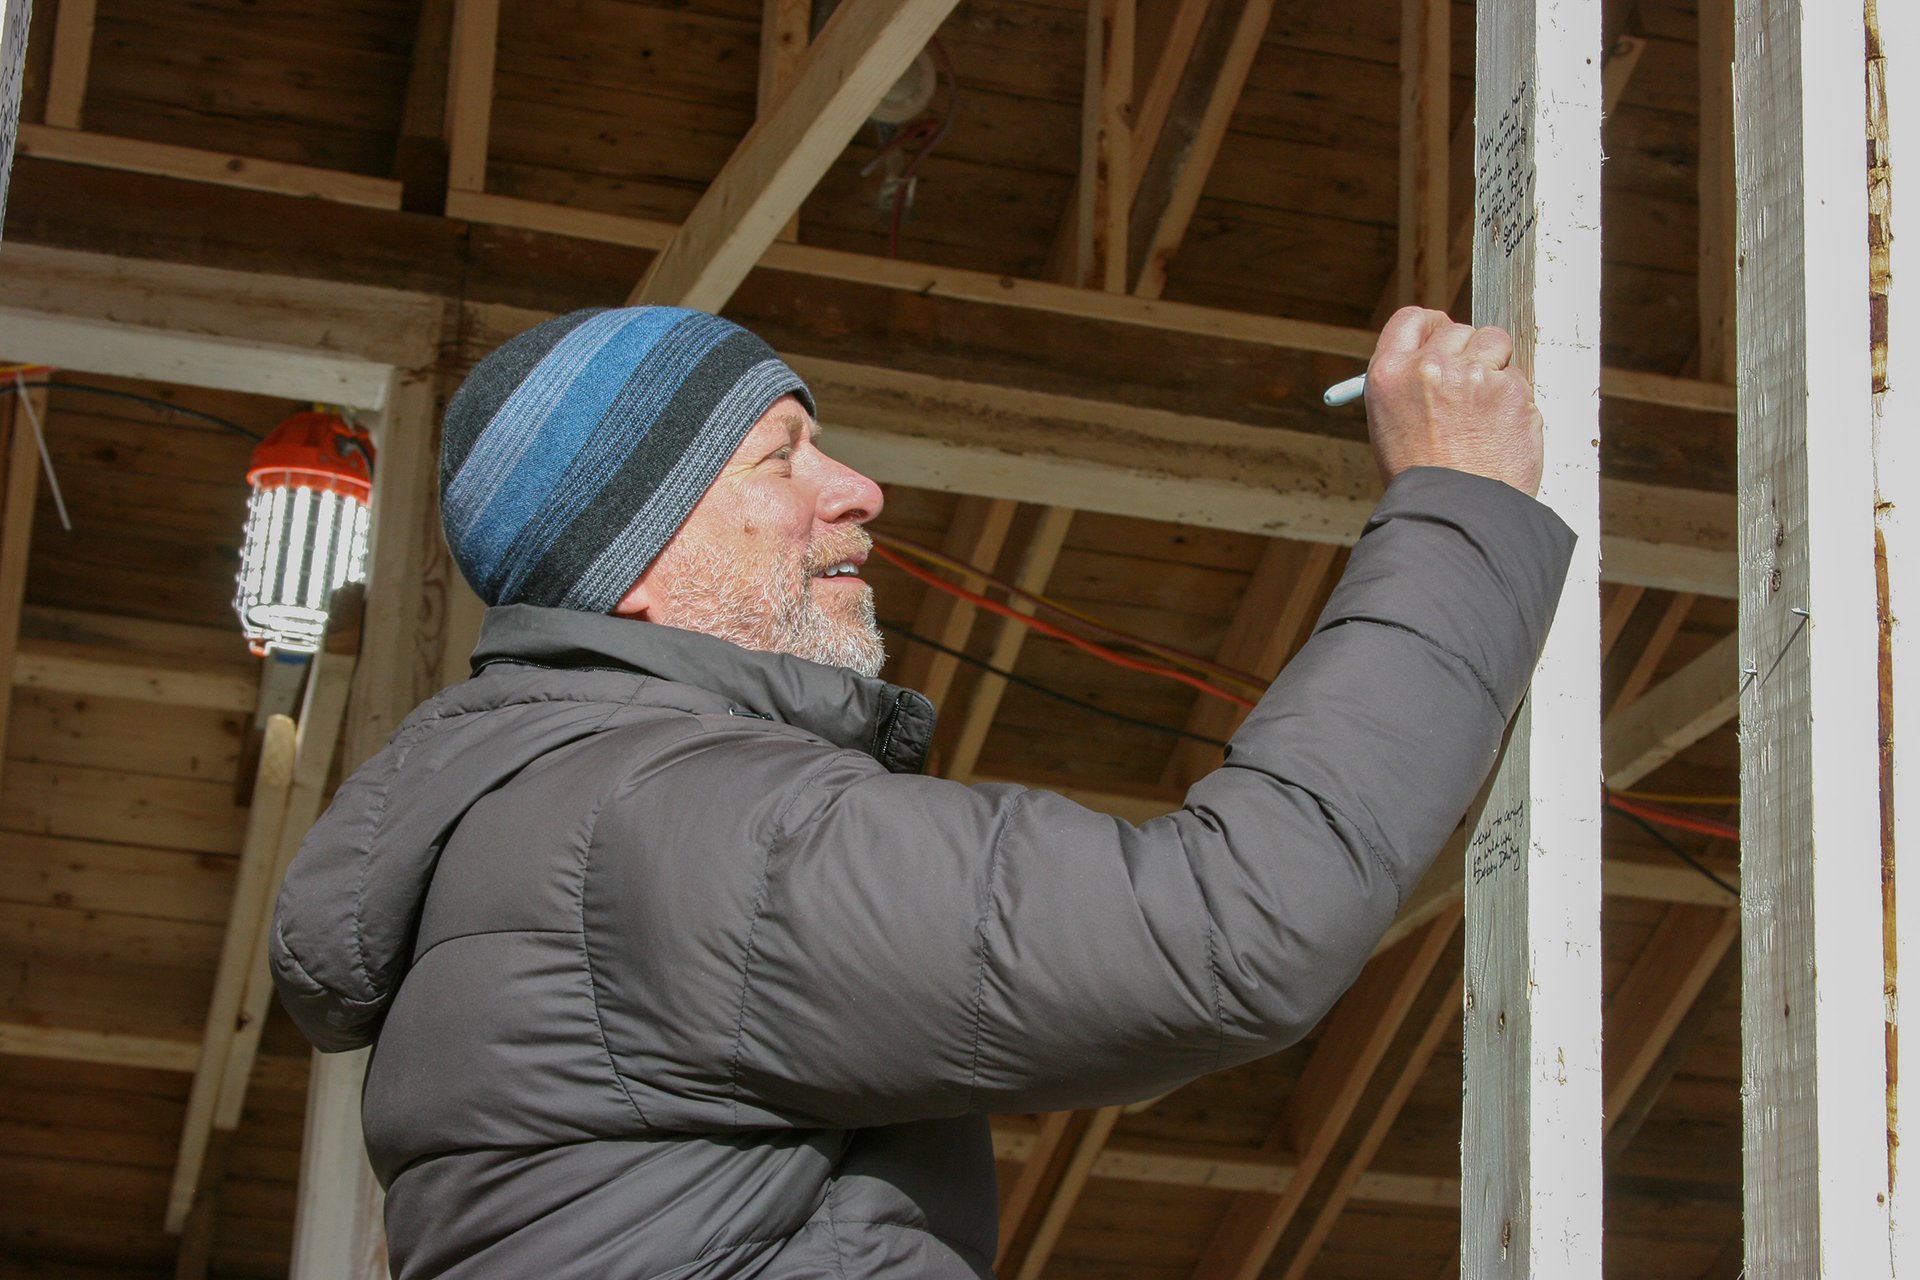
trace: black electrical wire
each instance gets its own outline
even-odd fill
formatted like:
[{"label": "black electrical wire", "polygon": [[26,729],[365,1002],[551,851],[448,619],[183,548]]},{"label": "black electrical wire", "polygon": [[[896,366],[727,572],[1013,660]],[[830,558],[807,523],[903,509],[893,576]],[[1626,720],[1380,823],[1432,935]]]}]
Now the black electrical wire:
[{"label": "black electrical wire", "polygon": [[1654,825],[1636,814],[1620,809],[1611,810],[1635,824],[1676,857],[1737,900],[1740,896],[1738,889],[1714,873],[1711,869],[1672,840]]},{"label": "black electrical wire", "polygon": [[22,380],[7,378],[4,384],[6,389],[18,391],[35,388],[46,388],[56,391],[72,391],[131,402],[206,422],[255,442],[261,441],[264,437],[226,418],[157,398],[99,385],[66,381]]},{"label": "black electrical wire", "polygon": [[893,623],[880,621],[882,627],[914,642],[1000,677],[1010,683],[1082,710],[1117,722],[1198,743],[1217,749],[1224,749],[1227,744],[1222,741],[1114,711],[1061,692],[1039,682],[1020,676],[963,651],[946,646]]}]

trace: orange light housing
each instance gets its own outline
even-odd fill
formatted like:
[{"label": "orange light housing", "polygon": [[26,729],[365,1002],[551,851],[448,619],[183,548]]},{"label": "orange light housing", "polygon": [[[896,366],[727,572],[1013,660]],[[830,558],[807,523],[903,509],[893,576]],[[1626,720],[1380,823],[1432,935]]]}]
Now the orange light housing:
[{"label": "orange light housing", "polygon": [[373,450],[370,438],[331,412],[307,411],[290,416],[256,447],[247,474],[252,489],[235,602],[250,648],[261,656],[273,651],[313,653],[324,634],[330,597],[342,584],[364,581]]}]

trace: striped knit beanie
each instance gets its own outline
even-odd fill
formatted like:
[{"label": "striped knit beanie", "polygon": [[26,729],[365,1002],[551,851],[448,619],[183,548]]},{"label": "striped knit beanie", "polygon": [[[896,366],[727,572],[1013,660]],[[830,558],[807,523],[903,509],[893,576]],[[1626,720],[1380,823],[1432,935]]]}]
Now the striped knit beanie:
[{"label": "striped knit beanie", "polygon": [[451,399],[444,420],[440,476],[443,524],[450,550],[470,585],[487,604],[526,603],[604,613],[614,607],[667,544],[749,429],[779,397],[791,393],[814,411],[805,383],[763,341],[733,323],[705,313],[659,306],[581,310],[554,318],[508,340],[478,364]]}]

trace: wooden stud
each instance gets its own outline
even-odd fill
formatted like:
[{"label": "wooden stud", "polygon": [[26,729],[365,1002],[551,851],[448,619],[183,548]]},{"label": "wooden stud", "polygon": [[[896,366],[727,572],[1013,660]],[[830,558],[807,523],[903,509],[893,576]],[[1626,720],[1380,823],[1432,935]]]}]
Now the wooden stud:
[{"label": "wooden stud", "polygon": [[1319,1042],[1266,1142],[1267,1152],[1294,1151],[1297,1168],[1283,1193],[1275,1197],[1243,1192],[1232,1202],[1191,1275],[1194,1280],[1258,1280],[1359,1105],[1362,1095],[1456,931],[1460,917],[1457,905],[1429,924],[1420,935],[1375,958],[1330,1015]]},{"label": "wooden stud", "polygon": [[94,34],[97,0],[60,0],[55,12],[52,55],[48,72],[44,121],[48,125],[73,129],[81,128],[83,106],[86,95]]},{"label": "wooden stud", "polygon": [[445,130],[449,151],[448,183],[450,191],[482,192],[485,187],[497,49],[500,0],[455,0],[446,106]]},{"label": "wooden stud", "polygon": [[1548,431],[1541,495],[1581,536],[1540,665],[1518,715],[1467,850],[1465,1077],[1462,1137],[1462,1274],[1474,1280],[1500,1277],[1599,1277],[1601,1260],[1600,953],[1600,747],[1598,570],[1599,182],[1601,95],[1595,57],[1601,28],[1598,0],[1501,0],[1476,6],[1474,319],[1512,332],[1517,366],[1530,372]]},{"label": "wooden stud", "polygon": [[1165,290],[1171,262],[1185,236],[1272,15],[1272,0],[1246,0],[1217,74],[1211,78],[1205,103],[1182,161],[1176,168],[1163,200],[1156,200],[1162,211],[1144,243],[1145,259],[1133,291],[1136,297],[1158,299]]},{"label": "wooden stud", "polygon": [[1741,500],[1741,605],[1742,695],[1742,1075],[1747,1275],[1754,1277],[1889,1277],[1884,955],[1878,921],[1882,912],[1871,348],[1863,123],[1867,119],[1861,19],[1813,6],[1738,0],[1734,59],[1735,157],[1738,191],[1738,490]]},{"label": "wooden stud", "polygon": [[[1893,1250],[1896,1274],[1910,1274],[1920,1262],[1920,1140],[1901,1142],[1914,1128],[1904,1122],[1917,1108],[1900,1081],[1913,1078],[1920,1055],[1920,1035],[1910,1036],[1904,989],[1920,972],[1920,800],[1920,749],[1920,589],[1920,452],[1911,426],[1920,412],[1920,388],[1912,381],[1920,367],[1920,185],[1911,178],[1897,190],[1891,187],[1891,158],[1898,153],[1912,166],[1920,162],[1920,15],[1912,5],[1874,1],[1868,4],[1870,120],[1879,122],[1877,177],[1870,210],[1878,229],[1872,285],[1885,299],[1884,355],[1875,394],[1878,561],[1881,571],[1881,745],[1883,841],[1891,837],[1895,857],[1890,985],[1893,991],[1897,1038],[1889,1067],[1888,1118],[1896,1155],[1892,1173]],[[1897,860],[1901,846],[1910,851],[1905,868]]]},{"label": "wooden stud", "polygon": [[1450,107],[1450,5],[1444,0],[1402,0],[1400,62],[1400,167],[1398,257],[1397,279],[1401,284],[1402,302],[1445,310],[1453,293],[1448,287]]},{"label": "wooden stud", "polygon": [[628,303],[665,302],[711,311],[719,310],[885,94],[935,32],[953,6],[954,0],[845,0],[809,51],[793,86],[776,111],[758,122],[704,193],[701,200],[631,294]]}]

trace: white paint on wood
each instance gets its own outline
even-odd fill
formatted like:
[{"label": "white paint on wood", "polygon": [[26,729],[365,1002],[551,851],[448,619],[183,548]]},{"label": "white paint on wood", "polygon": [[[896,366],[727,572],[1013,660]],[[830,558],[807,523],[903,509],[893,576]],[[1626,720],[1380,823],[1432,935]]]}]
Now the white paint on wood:
[{"label": "white paint on wood", "polygon": [[845,0],[807,54],[794,83],[778,109],[758,121],[631,295],[629,303],[661,302],[714,311],[722,307],[884,95],[922,49],[952,8],[955,0]]},{"label": "white paint on wood", "polygon": [[8,307],[0,309],[0,347],[11,359],[85,372],[137,378],[182,385],[228,389],[289,399],[377,408],[385,386],[385,366],[264,343],[219,339],[93,320],[72,320]]},{"label": "white paint on wood", "polygon": [[1508,327],[1516,341],[1516,364],[1531,372],[1547,427],[1542,496],[1581,537],[1544,654],[1467,849],[1465,1081],[1462,1140],[1462,1277],[1570,1280],[1601,1275],[1601,1226],[1599,545],[1598,420],[1600,286],[1600,16],[1598,0],[1488,0],[1477,6],[1474,320]]},{"label": "white paint on wood", "polygon": [[[1915,998],[1910,1020],[1906,990],[1920,986],[1920,741],[1920,554],[1920,357],[1920,5],[1880,0],[1878,14],[1889,155],[1909,165],[1906,179],[1891,186],[1888,310],[1888,384],[1876,400],[1876,473],[1879,531],[1884,546],[1890,631],[1887,641],[1892,670],[1891,715],[1894,730],[1891,763],[1894,849],[1908,856],[1896,865],[1894,913],[1896,952],[1895,1015],[1903,1070],[1898,1080],[1920,1082],[1920,1031],[1909,1034],[1909,1024],[1920,1027],[1920,995]],[[1893,1096],[1902,1105],[1889,1116],[1895,1134],[1908,1139],[1894,1162],[1891,1209],[1895,1274],[1920,1272],[1920,1136],[1920,1122],[1920,1087],[1910,1083]]]},{"label": "white paint on wood", "polygon": [[369,1164],[360,1125],[360,1099],[369,1052],[365,1049],[349,1053],[312,1055],[289,1280],[385,1280],[387,1261],[381,1214],[383,1194]]},{"label": "white paint on wood", "polygon": [[1739,0],[1734,58],[1739,245],[1739,372],[1738,489],[1741,499],[1741,648],[1756,673],[1742,690],[1743,1065],[1746,1270],[1754,1280],[1889,1277],[1884,1025],[1878,777],[1872,449],[1869,357],[1863,34],[1859,9]]}]

